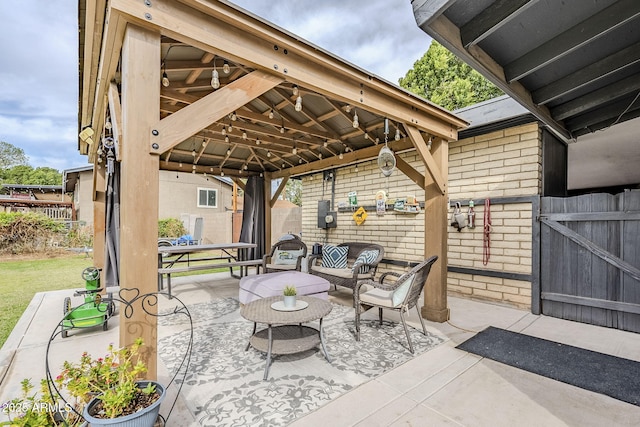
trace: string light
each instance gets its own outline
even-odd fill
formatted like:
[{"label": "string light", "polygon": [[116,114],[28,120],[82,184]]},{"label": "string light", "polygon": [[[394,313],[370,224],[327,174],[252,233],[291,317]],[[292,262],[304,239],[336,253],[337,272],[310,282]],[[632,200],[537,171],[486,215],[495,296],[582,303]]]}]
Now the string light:
[{"label": "string light", "polygon": [[352,107],[350,106],[352,105],[346,105],[344,108],[347,113],[350,113]]},{"label": "string light", "polygon": [[355,168],[355,172],[358,173],[358,166],[356,163]]},{"label": "string light", "polygon": [[246,164],[245,163],[243,167],[245,171],[246,170],[248,169],[248,165]]},{"label": "string light", "polygon": [[229,137],[227,136],[225,136],[225,143],[229,143]]},{"label": "string light", "polygon": [[227,129],[228,132],[232,132],[233,131],[233,127],[230,123]]},{"label": "string light", "polygon": [[196,153],[195,149],[193,149],[191,154],[193,158],[194,156],[194,158],[196,157]]},{"label": "string light", "polygon": [[268,119],[273,119],[274,117],[274,113],[273,109],[271,109],[268,116],[270,118]]},{"label": "string light", "polygon": [[270,151],[267,151],[267,157],[271,157],[271,155],[272,155]]},{"label": "string light", "polygon": [[358,128],[359,126],[359,121],[357,113],[357,111],[354,111],[353,121],[352,124],[353,128]]},{"label": "string light", "polygon": [[294,84],[292,88],[292,92],[293,96],[294,96],[298,95],[299,91],[299,90],[298,86]]},{"label": "string light", "polygon": [[247,139],[247,135],[246,131],[243,131],[242,135],[242,139],[245,140]]},{"label": "string light", "polygon": [[228,149],[226,153],[228,157],[229,156],[231,155],[231,149]]},{"label": "string light", "polygon": [[226,128],[223,124],[223,127],[221,133],[223,136],[226,135]]},{"label": "string light", "polygon": [[235,111],[231,114],[231,117],[230,117],[232,121],[236,121],[237,119],[237,115]]},{"label": "string light", "polygon": [[162,80],[162,86],[167,87],[171,86],[170,85],[170,82],[167,75],[166,71],[163,71]]},{"label": "string light", "polygon": [[343,159],[344,156],[342,152],[340,152],[339,157],[339,159]]},{"label": "string light", "polygon": [[396,128],[395,136],[395,140],[397,141],[400,140],[401,137],[399,128]]},{"label": "string light", "polygon": [[302,111],[302,97],[299,95],[296,100],[295,105],[295,111],[299,112]]},{"label": "string light", "polygon": [[283,134],[285,133],[285,128],[283,127],[280,128],[280,133]]},{"label": "string light", "polygon": [[217,89],[220,87],[219,74],[214,64],[214,68],[212,72],[211,87],[212,85],[213,89]]},{"label": "string light", "polygon": [[223,71],[225,74],[229,74],[230,70],[230,68],[229,63],[225,60],[223,64]]},{"label": "string light", "polygon": [[261,143],[260,139],[258,138],[260,137],[256,137],[256,142],[255,140],[256,145],[260,145]]},{"label": "string light", "polygon": [[427,145],[427,149],[430,151],[432,147],[432,138],[430,135]]}]

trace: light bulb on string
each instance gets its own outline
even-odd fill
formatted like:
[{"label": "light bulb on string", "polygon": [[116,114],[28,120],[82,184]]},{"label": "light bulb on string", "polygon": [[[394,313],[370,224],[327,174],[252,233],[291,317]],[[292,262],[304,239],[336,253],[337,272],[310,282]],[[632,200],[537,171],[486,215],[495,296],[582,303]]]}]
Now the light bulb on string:
[{"label": "light bulb on string", "polygon": [[427,149],[430,151],[432,147],[432,138],[430,135],[427,145]]},{"label": "light bulb on string", "polygon": [[272,155],[270,151],[267,151],[267,157],[271,157],[271,155]]},{"label": "light bulb on string", "polygon": [[342,152],[340,152],[339,157],[339,159],[343,159],[344,156]]},{"label": "light bulb on string", "polygon": [[191,153],[192,157],[196,158],[194,157],[196,157],[196,153],[195,149],[191,151],[193,152]]},{"label": "light bulb on string", "polygon": [[246,170],[248,169],[248,165],[246,164],[245,163],[243,167],[245,171]]},{"label": "light bulb on string", "polygon": [[228,157],[229,156],[231,155],[231,151],[229,148],[226,153]]},{"label": "light bulb on string", "polygon": [[230,70],[230,66],[228,62],[225,60],[223,64],[223,71],[225,74],[229,74]]},{"label": "light bulb on string", "polygon": [[302,164],[303,162],[301,158],[299,160],[299,164]]},{"label": "light bulb on string", "polygon": [[212,85],[213,89],[218,89],[220,86],[219,74],[217,70],[217,69],[214,68],[214,70],[212,72],[211,87]]},{"label": "light bulb on string", "polygon": [[299,95],[296,100],[295,105],[295,111],[299,112],[302,111],[302,97]]},{"label": "light bulb on string", "polygon": [[399,128],[396,128],[395,136],[395,140],[397,141],[400,140],[401,137]]},{"label": "light bulb on string", "polygon": [[356,163],[355,168],[355,172],[358,173],[358,166]]},{"label": "light bulb on string", "polygon": [[359,119],[357,113],[357,111],[354,111],[353,121],[352,124],[353,128],[358,128],[359,126]]},{"label": "light bulb on string", "polygon": [[231,114],[231,119],[232,121],[236,121],[237,119],[237,115],[235,111]]},{"label": "light bulb on string", "polygon": [[271,109],[268,115],[269,119],[273,119],[274,117],[274,113],[273,109]]},{"label": "light bulb on string", "polygon": [[298,95],[299,91],[299,90],[298,86],[294,84],[292,88],[292,92],[293,96],[294,96]]},{"label": "light bulb on string", "polygon": [[292,152],[293,155],[296,155],[297,153],[297,148],[295,147],[293,147]]},{"label": "light bulb on string", "polygon": [[162,85],[162,86],[167,87],[171,86],[170,85],[170,81],[167,75],[166,71],[163,71],[162,80],[161,79]]},{"label": "light bulb on string", "polygon": [[230,141],[228,136],[225,136],[225,143],[229,143],[229,141]]},{"label": "light bulb on string", "polygon": [[258,138],[260,137],[256,137],[256,142],[255,140],[256,145],[260,145],[261,143],[260,139]]},{"label": "light bulb on string", "polygon": [[221,133],[223,136],[226,135],[226,128],[223,124],[223,129],[222,127]]},{"label": "light bulb on string", "polygon": [[246,131],[243,131],[242,135],[242,139],[245,140],[247,139],[247,135]]},{"label": "light bulb on string", "polygon": [[233,131],[233,127],[230,123],[227,129],[227,132],[231,132]]},{"label": "light bulb on string", "polygon": [[285,128],[283,127],[280,128],[280,133],[283,134],[285,133]]}]

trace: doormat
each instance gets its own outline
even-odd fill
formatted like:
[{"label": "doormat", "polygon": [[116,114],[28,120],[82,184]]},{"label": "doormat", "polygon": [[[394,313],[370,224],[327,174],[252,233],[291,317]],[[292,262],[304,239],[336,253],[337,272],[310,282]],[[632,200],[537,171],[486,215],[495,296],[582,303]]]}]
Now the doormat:
[{"label": "doormat", "polygon": [[[254,324],[239,316],[239,301],[234,298],[223,298],[188,306],[194,322],[194,340],[190,366],[182,390],[186,402],[200,426],[283,426],[292,422],[380,375],[445,342],[445,337],[428,331],[427,335],[413,328],[409,328],[416,354],[410,354],[402,324],[386,322],[379,326],[377,319],[361,321],[361,341],[355,342],[354,308],[333,304],[331,313],[323,319],[323,328],[328,352],[332,359],[330,364],[319,349],[288,355],[276,355],[272,363],[267,381],[262,381],[267,355],[252,348],[245,350]],[[188,335],[183,332],[188,325],[183,316],[168,316],[159,318],[159,355],[169,372],[174,372],[180,362]],[[311,326],[317,327],[318,322],[311,322]]]},{"label": "doormat", "polygon": [[640,368],[640,362],[609,355],[493,327],[489,327],[456,347],[462,350],[584,389],[605,395],[634,405],[640,406]]}]

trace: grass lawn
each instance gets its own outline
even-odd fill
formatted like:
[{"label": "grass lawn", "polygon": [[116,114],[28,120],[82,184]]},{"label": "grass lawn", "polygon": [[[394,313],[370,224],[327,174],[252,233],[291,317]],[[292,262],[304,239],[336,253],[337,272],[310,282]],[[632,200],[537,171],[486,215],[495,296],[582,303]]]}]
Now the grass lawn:
[{"label": "grass lawn", "polygon": [[[66,254],[54,258],[9,260],[0,262],[0,347],[4,344],[10,333],[35,294],[39,292],[67,289],[84,289],[85,283],[80,274],[85,268],[93,265],[93,259],[84,255]],[[62,317],[62,305],[59,313]]]},{"label": "grass lawn", "polygon": [[[82,289],[86,286],[81,274],[84,269],[93,265],[93,259],[83,254],[65,254],[50,258],[35,259],[35,256],[27,259],[0,261],[0,347],[4,344],[15,325],[36,293],[64,289]],[[229,272],[228,268],[221,268],[209,270],[175,274],[173,277],[202,274],[212,272]],[[216,253],[202,253],[203,256],[221,255]],[[62,305],[59,313],[62,317]],[[73,292],[68,295],[72,296]]]}]

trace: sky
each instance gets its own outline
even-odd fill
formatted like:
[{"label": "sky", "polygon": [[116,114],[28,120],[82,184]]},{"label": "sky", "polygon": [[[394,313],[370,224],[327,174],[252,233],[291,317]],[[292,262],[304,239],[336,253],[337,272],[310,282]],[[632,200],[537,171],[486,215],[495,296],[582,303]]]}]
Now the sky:
[{"label": "sky", "polygon": [[[32,167],[48,167],[61,170],[87,165],[87,157],[78,154],[78,59],[77,0],[0,0],[0,112],[0,139],[24,150]],[[233,0],[234,4],[334,54],[348,62],[396,84],[428,49],[431,39],[416,26],[409,0],[330,0],[314,1],[292,0]]]}]

